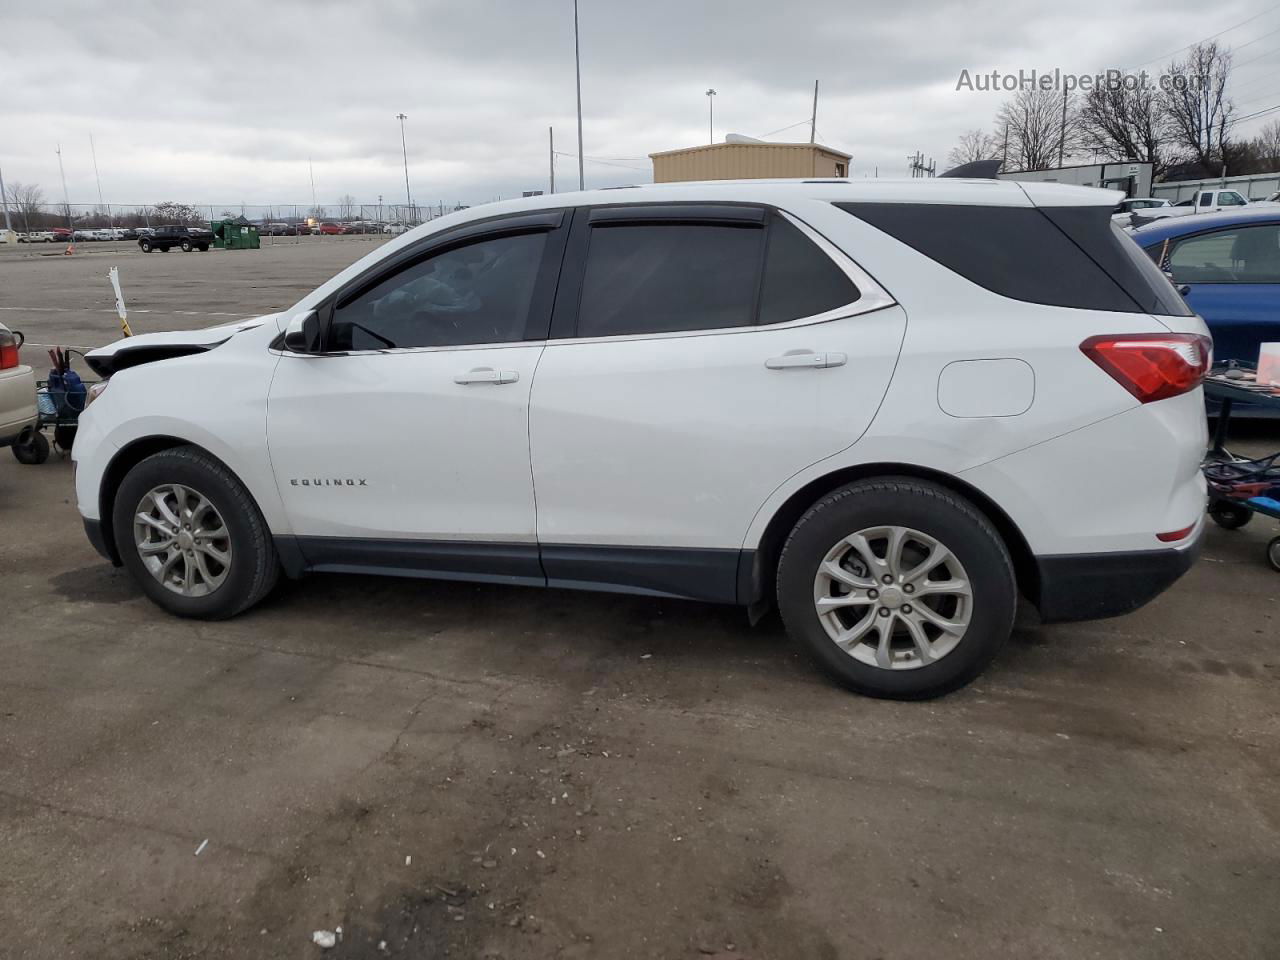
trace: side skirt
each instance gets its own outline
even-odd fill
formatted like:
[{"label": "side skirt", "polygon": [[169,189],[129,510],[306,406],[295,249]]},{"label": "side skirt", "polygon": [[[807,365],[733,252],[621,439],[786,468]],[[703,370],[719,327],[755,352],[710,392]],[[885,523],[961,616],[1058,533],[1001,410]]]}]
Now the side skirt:
[{"label": "side skirt", "polygon": [[750,566],[751,552],[731,549],[712,549],[612,546],[546,545],[481,542],[276,536],[275,545],[286,576],[296,579],[308,572],[336,572],[576,589],[672,597],[732,604],[738,602],[739,571],[743,562]]}]

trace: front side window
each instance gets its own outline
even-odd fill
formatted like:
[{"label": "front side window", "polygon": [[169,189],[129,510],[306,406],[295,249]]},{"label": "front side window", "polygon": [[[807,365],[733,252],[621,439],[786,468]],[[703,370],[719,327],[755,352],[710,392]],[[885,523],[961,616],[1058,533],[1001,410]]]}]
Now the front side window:
[{"label": "front side window", "polygon": [[1230,206],[1245,205],[1246,202],[1242,196],[1235,192],[1228,191],[1220,194],[1220,206]]},{"label": "front side window", "polygon": [[759,225],[680,224],[629,223],[622,221],[591,228],[578,317],[578,336],[589,337],[677,332],[752,325],[765,232]]},{"label": "front side window", "polygon": [[1265,224],[1199,235],[1180,241],[1167,254],[1168,267],[1177,283],[1280,283],[1280,224]]},{"label": "front side window", "polygon": [[543,232],[484,240],[431,255],[361,293],[335,310],[329,334],[329,348],[337,351],[432,347],[511,342],[524,339],[530,304],[548,236]]}]

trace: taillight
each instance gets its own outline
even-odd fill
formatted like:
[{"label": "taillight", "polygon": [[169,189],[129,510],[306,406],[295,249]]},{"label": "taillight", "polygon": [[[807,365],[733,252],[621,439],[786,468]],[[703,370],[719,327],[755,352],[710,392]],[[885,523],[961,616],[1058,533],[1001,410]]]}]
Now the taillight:
[{"label": "taillight", "polygon": [[1084,341],[1079,349],[1142,403],[1148,403],[1187,393],[1199,386],[1210,365],[1212,342],[1210,338],[1195,334],[1164,333],[1160,334],[1131,334],[1095,336]]},{"label": "taillight", "polygon": [[0,370],[15,368],[19,365],[19,341],[13,334],[7,331],[0,331]]}]

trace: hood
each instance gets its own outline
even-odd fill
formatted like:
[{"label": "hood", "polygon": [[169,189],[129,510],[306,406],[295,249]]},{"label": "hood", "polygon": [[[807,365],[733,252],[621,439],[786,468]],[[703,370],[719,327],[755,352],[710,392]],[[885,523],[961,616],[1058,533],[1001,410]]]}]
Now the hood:
[{"label": "hood", "polygon": [[275,320],[278,315],[270,314],[197,330],[165,332],[139,335],[118,340],[109,345],[85,353],[86,364],[96,373],[104,378],[127,368],[166,359],[205,352],[226,342],[236,335],[259,327]]}]

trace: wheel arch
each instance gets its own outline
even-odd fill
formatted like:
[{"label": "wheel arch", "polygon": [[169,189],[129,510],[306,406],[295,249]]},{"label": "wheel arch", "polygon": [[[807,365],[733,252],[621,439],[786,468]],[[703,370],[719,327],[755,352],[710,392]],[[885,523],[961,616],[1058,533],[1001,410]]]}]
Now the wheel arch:
[{"label": "wheel arch", "polygon": [[113,526],[115,497],[123,480],[135,466],[154,454],[178,447],[193,447],[218,462],[238,479],[238,475],[220,458],[203,446],[183,438],[169,435],[154,435],[133,440],[118,450],[106,467],[99,488],[99,515],[105,547],[113,563],[119,565],[121,561],[116,545]]},{"label": "wheel arch", "polygon": [[853,482],[873,478],[905,477],[929,481],[957,493],[972,502],[995,527],[1010,554],[1019,592],[1034,603],[1039,598],[1039,574],[1034,555],[1024,535],[1009,515],[981,490],[951,474],[917,465],[893,462],[879,462],[848,466],[814,479],[798,489],[780,505],[768,522],[754,550],[742,552],[738,582],[739,601],[750,605],[753,621],[776,603],[775,590],[778,558],[788,535],[805,511],[822,497],[840,487]]}]

